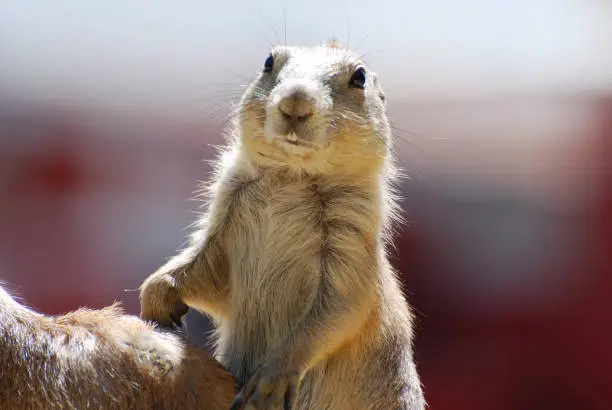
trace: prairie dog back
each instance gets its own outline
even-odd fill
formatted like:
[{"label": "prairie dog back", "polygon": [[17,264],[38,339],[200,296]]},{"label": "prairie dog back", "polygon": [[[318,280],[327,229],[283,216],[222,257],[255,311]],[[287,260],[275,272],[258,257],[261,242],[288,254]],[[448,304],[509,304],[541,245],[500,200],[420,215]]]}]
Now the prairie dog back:
[{"label": "prairie dog back", "polygon": [[186,344],[177,335],[158,331],[137,317],[126,315],[116,306],[98,310],[83,309],[58,317],[44,316],[25,307],[16,301],[0,285],[0,409],[15,410],[52,409],[196,409],[223,410],[229,407],[235,393],[234,382],[228,373],[206,352]]},{"label": "prairie dog back", "polygon": [[412,320],[410,310],[386,256],[396,212],[392,186],[395,171],[390,151],[391,139],[384,94],[376,76],[356,54],[331,43],[316,47],[275,47],[236,107],[226,149],[221,153],[209,192],[209,205],[187,247],[146,279],[141,287],[142,317],[170,324],[185,312],[175,308],[183,303],[212,315],[217,325],[216,355],[243,387],[233,408],[358,409],[422,409],[425,405],[412,354]]}]

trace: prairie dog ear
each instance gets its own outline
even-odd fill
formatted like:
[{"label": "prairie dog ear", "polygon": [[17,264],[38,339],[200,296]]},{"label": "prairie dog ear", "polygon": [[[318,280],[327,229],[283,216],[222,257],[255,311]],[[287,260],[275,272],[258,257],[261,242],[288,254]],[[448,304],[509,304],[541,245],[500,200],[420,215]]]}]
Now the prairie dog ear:
[{"label": "prairie dog ear", "polygon": [[335,38],[330,38],[324,43],[324,47],[336,49],[342,49],[343,47],[339,41]]}]

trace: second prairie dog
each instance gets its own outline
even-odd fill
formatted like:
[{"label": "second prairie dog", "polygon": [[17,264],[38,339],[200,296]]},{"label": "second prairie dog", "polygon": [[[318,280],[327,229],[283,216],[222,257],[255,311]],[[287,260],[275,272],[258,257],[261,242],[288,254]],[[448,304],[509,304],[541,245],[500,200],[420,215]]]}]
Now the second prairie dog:
[{"label": "second prairie dog", "polygon": [[141,286],[141,317],[169,324],[186,312],[175,307],[183,303],[211,315],[216,324],[216,355],[243,387],[233,408],[358,409],[423,409],[425,404],[412,353],[411,312],[387,257],[395,206],[391,186],[394,173],[390,151],[391,137],[383,93],[376,76],[356,54],[333,43],[315,47],[276,46],[236,107],[226,149],[219,158],[214,179],[208,190],[208,207],[188,246],[147,278]]},{"label": "second prairie dog", "polygon": [[47,316],[34,311],[21,304],[0,286],[0,410],[61,410],[65,409],[132,410],[188,410],[223,410],[229,407],[236,393],[234,382],[228,372],[204,350],[187,344],[177,335],[159,330],[135,316],[124,314],[117,305],[99,310],[81,309],[62,316]]}]

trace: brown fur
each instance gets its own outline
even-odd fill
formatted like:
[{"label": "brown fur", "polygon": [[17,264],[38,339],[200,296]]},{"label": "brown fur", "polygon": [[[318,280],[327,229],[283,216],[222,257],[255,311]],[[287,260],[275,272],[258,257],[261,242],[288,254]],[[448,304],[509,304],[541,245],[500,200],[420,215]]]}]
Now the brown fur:
[{"label": "brown fur", "polygon": [[[411,313],[386,255],[395,208],[391,185],[395,173],[390,153],[390,129],[385,112],[384,97],[375,74],[367,70],[367,83],[363,89],[348,86],[351,76],[363,62],[353,53],[334,44],[315,48],[277,47],[272,51],[274,70],[257,76],[237,106],[227,148],[219,160],[216,176],[209,190],[209,203],[189,246],[145,280],[141,288],[142,317],[171,324],[178,301],[210,314],[217,323],[217,356],[244,387],[236,403],[260,409],[290,407],[298,409],[422,409],[425,405],[412,357]],[[289,117],[279,100],[299,111],[289,127]],[[300,100],[286,100],[298,91]],[[295,136],[283,130],[294,128]]]},{"label": "brown fur", "polygon": [[217,410],[228,409],[235,394],[235,388],[231,376],[206,351],[186,345],[176,334],[161,332],[134,316],[124,315],[117,305],[100,310],[81,309],[63,316],[55,317],[44,316],[22,306],[0,287],[0,409],[15,410],[68,409],[189,409]]}]

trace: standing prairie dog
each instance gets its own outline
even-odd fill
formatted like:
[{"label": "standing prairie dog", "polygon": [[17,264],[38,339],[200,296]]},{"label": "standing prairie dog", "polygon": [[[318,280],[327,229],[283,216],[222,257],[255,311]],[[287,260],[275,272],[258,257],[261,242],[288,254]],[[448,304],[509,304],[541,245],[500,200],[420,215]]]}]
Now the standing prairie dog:
[{"label": "standing prairie dog", "polygon": [[384,95],[377,78],[354,53],[333,43],[315,47],[276,46],[236,107],[227,149],[222,153],[210,188],[208,209],[187,247],[146,279],[141,287],[141,316],[167,325],[181,319],[186,305],[208,313],[216,322],[216,355],[243,387],[232,408],[267,409],[424,409],[425,403],[412,355],[411,313],[386,255],[395,206],[390,186],[394,172],[389,150],[391,133],[385,110]]},{"label": "standing prairie dog", "polygon": [[20,304],[0,286],[0,410],[79,410],[90,409],[103,410],[144,409],[174,410],[184,409],[199,410],[223,410],[229,408],[236,392],[234,382],[228,372],[204,350],[185,344],[178,335],[157,330],[137,317],[123,314],[116,305],[102,310],[81,309],[63,316],[53,317],[40,314]]}]

